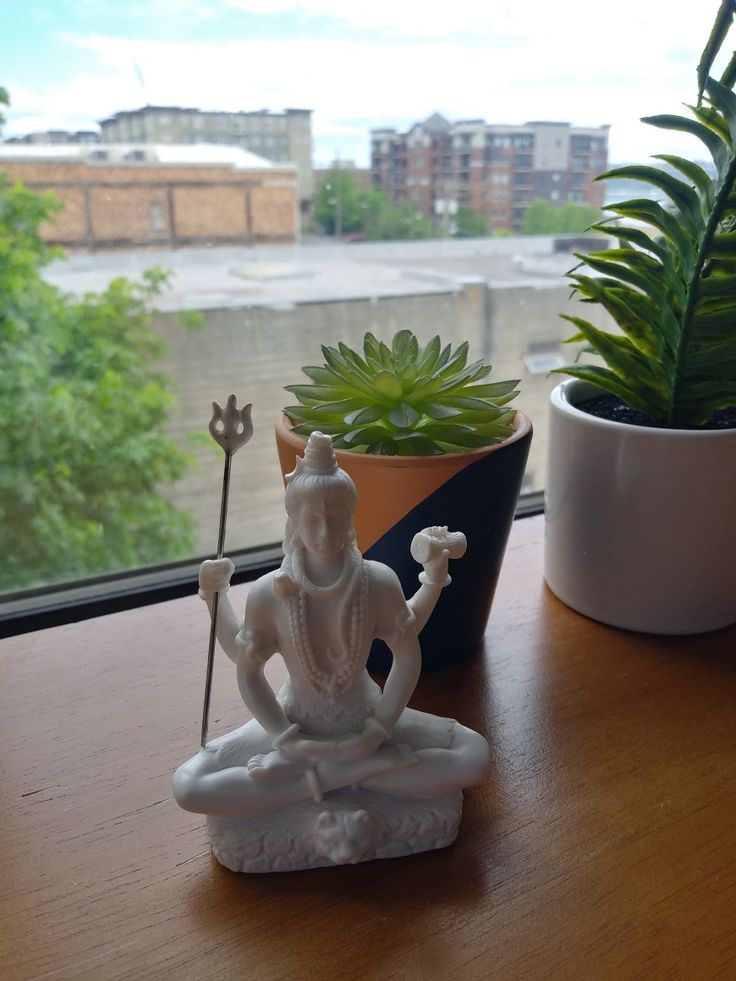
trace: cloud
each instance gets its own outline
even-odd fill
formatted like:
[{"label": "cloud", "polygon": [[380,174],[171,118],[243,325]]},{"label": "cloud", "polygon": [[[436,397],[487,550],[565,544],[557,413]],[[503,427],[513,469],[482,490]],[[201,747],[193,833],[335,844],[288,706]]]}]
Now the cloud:
[{"label": "cloud", "polygon": [[[639,159],[653,152],[691,152],[692,142],[646,128],[636,121],[641,115],[678,110],[680,102],[692,96],[700,44],[688,49],[684,40],[707,35],[710,15],[654,0],[647,4],[623,0],[603,30],[591,21],[589,2],[570,0],[563,5],[477,4],[475,0],[456,0],[450,24],[446,5],[400,3],[379,0],[363,5],[346,4],[341,0],[225,0],[216,10],[219,18],[227,8],[274,16],[280,13],[345,21],[348,12],[354,36],[338,37],[313,30],[300,19],[302,36],[179,42],[70,32],[61,36],[71,66],[80,57],[86,71],[44,80],[40,72],[35,101],[11,91],[17,115],[11,116],[8,133],[26,131],[34,109],[45,122],[32,128],[86,126],[114,112],[148,102],[225,110],[296,107],[313,108],[316,160],[331,159],[335,152],[367,162],[370,128],[393,125],[401,129],[437,110],[452,118],[480,117],[498,123],[518,123],[533,119],[564,119],[578,125],[611,124],[612,159]],[[392,29],[390,42],[365,32]],[[143,91],[133,64],[138,63],[146,83]],[[452,29],[462,30],[464,40],[453,38]]]}]

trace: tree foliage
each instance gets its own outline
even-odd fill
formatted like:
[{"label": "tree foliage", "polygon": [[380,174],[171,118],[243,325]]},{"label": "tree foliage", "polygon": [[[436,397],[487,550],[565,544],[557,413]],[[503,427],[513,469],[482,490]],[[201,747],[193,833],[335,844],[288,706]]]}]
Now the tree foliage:
[{"label": "tree foliage", "polygon": [[3,409],[0,424],[0,589],[10,590],[169,560],[188,554],[192,546],[191,518],[170,505],[158,488],[181,477],[189,458],[162,430],[174,402],[166,380],[156,368],[166,348],[151,327],[148,305],[167,279],[160,270],[149,270],[139,283],[117,278],[103,293],[74,298],[43,280],[42,269],[60,253],[44,244],[38,231],[61,207],[51,194],[38,194],[0,175],[0,398]]},{"label": "tree foliage", "polygon": [[582,233],[591,227],[601,216],[599,210],[590,206],[570,202],[560,206],[555,205],[543,199],[535,199],[524,214],[522,222],[522,232],[529,235],[546,234]]},{"label": "tree foliage", "polygon": [[455,236],[460,238],[469,237],[483,237],[489,235],[489,229],[488,222],[485,216],[475,211],[469,205],[461,205],[458,208],[455,220],[456,227]]},{"label": "tree foliage", "polygon": [[350,235],[359,234],[370,240],[385,240],[431,238],[438,234],[432,223],[409,205],[398,206],[393,204],[385,193],[374,189],[367,189],[359,186],[349,171],[335,168],[317,190],[313,212],[314,220],[329,235]]},{"label": "tree foliage", "polygon": [[[736,168],[736,55],[718,81],[708,74],[734,18],[734,0],[723,0],[698,69],[698,99],[689,116],[661,115],[642,120],[656,127],[694,135],[704,144],[714,161],[715,179],[695,162],[678,156],[658,155],[678,175],[653,166],[630,166],[612,170],[599,177],[645,181],[667,196],[669,207],[664,207],[654,198],[636,198],[606,208],[624,222],[599,222],[595,228],[618,239],[617,248],[578,257],[587,268],[572,270],[570,278],[584,302],[601,304],[618,323],[622,336],[598,329],[582,317],[567,317],[579,331],[571,340],[582,341],[605,361],[605,366],[578,364],[560,370],[589,381],[642,412],[659,425],[682,427],[703,425],[714,412],[736,405],[736,336],[734,329],[736,286]],[[631,222],[648,226],[651,231],[632,226]]]},{"label": "tree foliage", "polygon": [[359,186],[348,171],[335,168],[330,172],[317,191],[313,208],[313,215],[315,220],[327,234],[334,235],[338,230],[340,234],[348,234],[363,231],[366,218],[366,206],[367,192]]}]

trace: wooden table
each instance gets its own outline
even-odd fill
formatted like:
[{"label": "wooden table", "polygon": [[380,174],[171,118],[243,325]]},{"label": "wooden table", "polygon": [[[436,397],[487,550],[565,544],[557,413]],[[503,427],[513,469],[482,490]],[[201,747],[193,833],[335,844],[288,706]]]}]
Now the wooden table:
[{"label": "wooden table", "polygon": [[[456,717],[485,733],[493,747],[494,767],[485,785],[467,792],[460,839],[447,850],[351,867],[247,877],[224,871],[210,855],[202,818],[180,811],[171,797],[170,776],[176,765],[197,749],[207,631],[203,604],[195,597],[17,637],[0,644],[1,785],[0,978],[119,979],[351,979],[687,979],[736,978],[736,628],[703,637],[670,639],[629,634],[599,625],[572,613],[544,589],[541,571],[543,518],[516,522],[483,649],[471,663],[421,679],[413,705]],[[219,656],[213,695],[212,736],[235,726],[245,719],[231,664]]]}]

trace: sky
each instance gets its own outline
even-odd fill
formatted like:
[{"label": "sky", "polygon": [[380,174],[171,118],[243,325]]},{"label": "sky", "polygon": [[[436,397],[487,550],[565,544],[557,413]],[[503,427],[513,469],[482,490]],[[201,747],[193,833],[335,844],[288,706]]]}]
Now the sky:
[{"label": "sky", "polygon": [[371,128],[393,127],[401,131],[436,111],[451,119],[482,118],[492,123],[515,124],[533,120],[565,120],[580,126],[610,125],[610,160],[614,163],[640,161],[654,153],[671,152],[697,156],[699,144],[691,137],[665,133],[639,123],[640,116],[682,110],[682,104],[695,100],[695,69],[717,9],[718,0],[619,0],[613,5],[587,0],[454,0],[450,3],[424,0],[127,0],[0,0],[0,82],[12,97],[4,133],[6,137],[49,128],[86,129],[115,112],[151,104],[227,110],[312,108],[315,165],[351,159],[361,166],[368,165]]}]

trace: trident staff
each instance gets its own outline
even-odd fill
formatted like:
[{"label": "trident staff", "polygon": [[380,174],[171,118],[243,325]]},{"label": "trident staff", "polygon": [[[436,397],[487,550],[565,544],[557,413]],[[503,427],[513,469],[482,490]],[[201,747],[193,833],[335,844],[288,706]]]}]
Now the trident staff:
[{"label": "trident staff", "polygon": [[[252,404],[248,403],[238,410],[236,395],[230,394],[224,409],[217,402],[213,402],[213,415],[209,425],[209,432],[225,453],[217,550],[217,559],[223,558],[229,491],[231,462],[233,454],[250,439],[253,433],[251,417]],[[207,735],[214,660],[219,593],[215,592],[213,598],[201,730],[201,748],[205,747]]]}]

